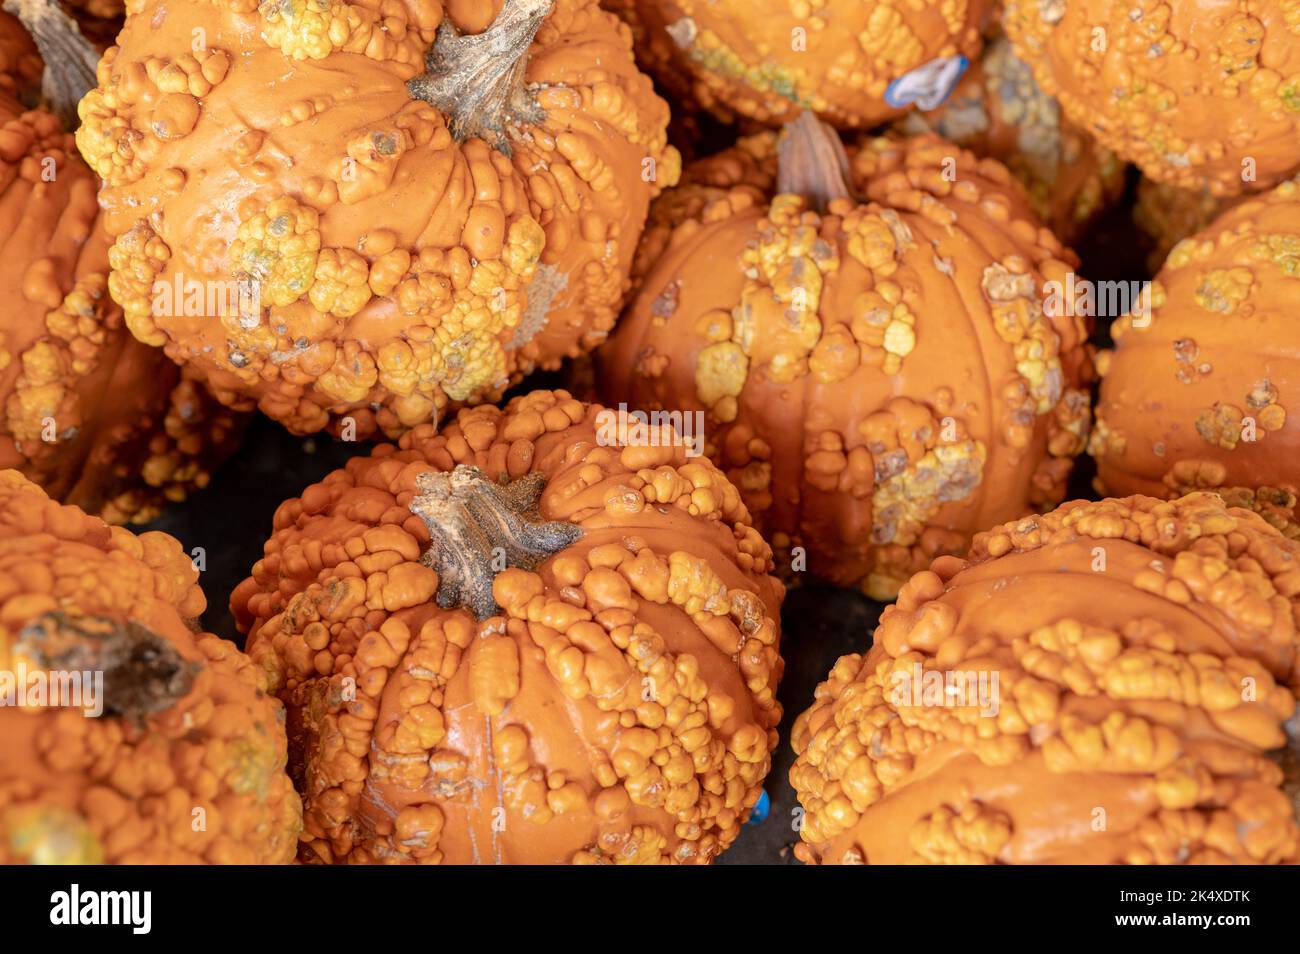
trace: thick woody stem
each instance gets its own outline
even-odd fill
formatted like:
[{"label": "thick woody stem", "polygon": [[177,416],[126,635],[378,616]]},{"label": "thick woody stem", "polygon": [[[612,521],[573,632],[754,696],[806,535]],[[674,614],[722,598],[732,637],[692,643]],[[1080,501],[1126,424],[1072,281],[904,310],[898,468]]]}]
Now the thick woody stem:
[{"label": "thick woody stem", "polygon": [[439,574],[438,605],[446,609],[466,608],[482,621],[500,611],[491,591],[496,574],[510,566],[533,571],[546,559],[577,541],[583,534],[581,527],[565,522],[542,522],[537,508],[547,480],[544,474],[532,473],[505,484],[492,481],[479,468],[460,464],[451,472],[426,472],[417,478],[417,495],[409,507],[429,527],[430,545],[421,561]]},{"label": "thick woody stem", "polygon": [[132,621],[124,622],[114,618],[52,611],[27,624],[20,632],[15,648],[18,654],[33,660],[48,672],[102,672],[104,676],[104,713],[141,719],[150,714],[167,710],[189,693],[199,666],[183,659],[172,644],[152,630]]},{"label": "thick woody stem", "polygon": [[778,146],[778,192],[806,197],[817,211],[824,213],[833,200],[852,198],[849,160],[836,130],[818,119],[814,112],[805,110],[797,119],[785,125]]},{"label": "thick woody stem", "polygon": [[434,46],[426,56],[426,73],[407,82],[409,95],[429,103],[448,117],[449,129],[458,142],[479,137],[506,155],[510,155],[509,130],[512,126],[541,123],[546,114],[525,84],[527,53],[540,27],[552,9],[554,0],[507,0],[500,14],[484,34],[462,36],[448,19],[441,24]]},{"label": "thick woody stem", "polygon": [[3,0],[4,9],[18,18],[32,35],[44,63],[42,98],[51,110],[57,114],[69,131],[77,125],[77,107],[81,98],[97,85],[96,74],[99,54],[81,33],[76,21],[63,11],[55,0]]}]

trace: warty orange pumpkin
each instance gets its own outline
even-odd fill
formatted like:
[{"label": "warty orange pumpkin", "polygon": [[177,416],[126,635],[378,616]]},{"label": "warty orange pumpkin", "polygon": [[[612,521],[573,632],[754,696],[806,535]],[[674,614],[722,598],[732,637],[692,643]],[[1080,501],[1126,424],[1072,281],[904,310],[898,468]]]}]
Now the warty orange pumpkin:
[{"label": "warty orange pumpkin", "polygon": [[1143,177],[1139,180],[1133,211],[1133,220],[1149,241],[1151,248],[1147,260],[1148,270],[1153,275],[1159,272],[1174,247],[1181,241],[1206,228],[1223,212],[1247,196],[1216,197],[1207,190],[1189,190]]},{"label": "warty orange pumpkin", "polygon": [[891,1],[864,3],[859,0],[722,0],[604,0],[608,6],[635,23],[647,38],[637,48],[645,63],[670,90],[681,88],[684,78],[690,79],[691,98],[727,121],[738,116],[773,127],[795,119],[805,108],[817,112],[824,120],[844,128],[866,128],[899,115],[914,102],[945,93],[980,48],[981,31],[992,4],[987,0],[960,0],[941,4]]},{"label": "warty orange pumpkin", "polygon": [[[590,0],[426,0],[215,4],[148,0],[131,5],[125,29],[99,66],[99,86],[81,102],[80,151],[105,182],[100,197],[113,244],[110,286],[136,336],[201,374],[226,403],[252,396],[264,412],[299,433],[333,427],[362,438],[432,420],[444,407],[498,398],[508,383],[537,366],[550,367],[601,342],[615,318],[649,199],[678,176],[680,158],[665,142],[668,109],[633,63],[628,29]],[[154,290],[190,284],[228,294],[180,306],[157,303]]]},{"label": "warty orange pumpkin", "polygon": [[842,656],[792,730],[797,758],[789,777],[805,810],[797,853],[805,862],[885,864],[1070,863],[1078,864],[1283,863],[1300,861],[1300,831],[1280,766],[1267,753],[1287,744],[1283,724],[1294,715],[1300,680],[1300,543],[1285,539],[1250,511],[1228,507],[1214,494],[1198,493],[1170,502],[1143,497],[1067,504],[1054,512],[1002,525],[977,536],[967,561],[945,556],[911,579],[882,617],[869,653]]},{"label": "warty orange pumpkin", "polygon": [[777,737],[781,585],[771,574],[771,550],[754,529],[737,491],[708,460],[690,458],[675,432],[579,402],[562,391],[535,391],[498,407],[466,408],[441,432],[426,424],[335,472],[279,508],[264,557],[231,598],[251,656],[267,671],[289,711],[291,765],[305,802],[303,861],[397,863],[707,863],[733,841],[759,796]]},{"label": "warty orange pumpkin", "polygon": [[1089,424],[1085,317],[1048,314],[1047,280],[1065,281],[1076,260],[1036,219],[1006,168],[930,135],[904,141],[872,139],[845,157],[833,132],[807,114],[783,135],[759,135],[687,168],[682,186],[658,200],[638,261],[640,287],[612,340],[598,354],[601,396],[607,404],[704,416],[707,452],[731,478],[787,566],[798,568],[803,547],[807,568],[842,586],[858,585],[876,599],[891,599],[900,584],[940,553],[962,552],[975,529],[1061,501],[1074,456],[1082,451]]},{"label": "warty orange pumpkin", "polygon": [[1103,376],[1090,450],[1097,462],[1099,491],[1115,494],[1143,493],[1166,498],[1202,488],[1221,491],[1237,504],[1255,507],[1286,532],[1300,537],[1300,526],[1293,526],[1300,478],[1300,333],[1294,311],[1300,285],[1300,185],[1291,180],[1267,194],[1238,202],[1206,229],[1176,245],[1152,287],[1152,314],[1124,317],[1113,326],[1114,350],[1099,354],[1098,367]]},{"label": "warty orange pumpkin", "polygon": [[302,810],[287,773],[283,708],[266,690],[265,674],[227,641],[199,630],[195,622],[206,606],[192,562],[175,539],[156,531],[137,536],[57,502],[13,470],[0,471],[0,693],[6,704],[0,707],[0,864],[223,864],[286,863],[293,858]]},{"label": "warty orange pumpkin", "polygon": [[25,98],[31,100],[39,89],[44,71],[44,65],[37,47],[31,35],[18,18],[7,12],[0,11],[0,84],[5,94],[21,101]]},{"label": "warty orange pumpkin", "polygon": [[1065,243],[1076,241],[1096,218],[1121,197],[1125,184],[1125,164],[1110,151],[1097,143],[1087,131],[1062,117],[1059,104],[1040,90],[1029,67],[1017,57],[1010,43],[1002,34],[988,40],[983,52],[944,104],[930,111],[912,111],[898,124],[901,130],[912,135],[930,130],[982,157],[1000,160],[1024,186],[1039,218]]},{"label": "warty orange pumpkin", "polygon": [[[182,499],[189,489],[206,484],[211,468],[223,459],[238,437],[243,418],[218,404],[199,383],[179,371],[160,350],[138,343],[125,328],[122,312],[107,294],[109,238],[100,225],[96,200],[97,180],[78,155],[72,137],[53,114],[42,109],[25,110],[18,98],[18,80],[7,86],[0,80],[0,286],[10,292],[0,318],[0,468],[18,468],[54,496],[115,522],[151,520],[166,501]],[[27,33],[16,19],[0,13],[0,43],[6,38],[30,60],[31,46],[14,39]]]},{"label": "warty orange pumpkin", "polygon": [[1300,16],[1291,0],[1006,0],[1003,23],[1020,56],[1031,65],[1043,90],[1058,99],[1067,117],[1152,178],[1187,189],[1208,189],[1213,195],[1230,195],[1273,185],[1300,167]]}]

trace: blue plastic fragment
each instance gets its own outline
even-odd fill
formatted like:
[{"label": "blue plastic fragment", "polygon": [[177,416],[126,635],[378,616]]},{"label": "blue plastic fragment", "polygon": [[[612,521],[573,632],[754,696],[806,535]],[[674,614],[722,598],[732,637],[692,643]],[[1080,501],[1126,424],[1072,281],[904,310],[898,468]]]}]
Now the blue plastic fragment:
[{"label": "blue plastic fragment", "polygon": [[926,111],[937,108],[949,98],[970,65],[969,59],[963,55],[937,58],[912,70],[890,83],[884,97],[888,105],[894,108],[905,108],[915,103],[919,109]]},{"label": "blue plastic fragment", "polygon": [[746,824],[750,826],[756,825],[766,820],[770,812],[770,799],[766,790],[762,790],[759,798],[751,812],[751,814]]}]

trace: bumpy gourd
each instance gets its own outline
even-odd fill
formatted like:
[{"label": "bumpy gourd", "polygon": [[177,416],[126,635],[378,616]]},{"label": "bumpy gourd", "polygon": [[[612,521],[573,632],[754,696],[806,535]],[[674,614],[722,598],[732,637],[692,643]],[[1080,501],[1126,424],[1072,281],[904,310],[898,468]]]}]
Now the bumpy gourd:
[{"label": "bumpy gourd", "polygon": [[[0,674],[0,693],[9,695],[0,712],[0,864],[228,864],[287,863],[293,856],[301,820],[300,804],[286,770],[286,739],[281,704],[266,693],[265,675],[229,642],[196,629],[205,603],[192,562],[175,539],[156,531],[136,536],[53,500],[13,470],[0,471]],[[95,672],[103,673],[102,695],[85,694]],[[73,673],[84,680],[79,698],[71,691]],[[58,699],[37,689],[63,686]]]},{"label": "bumpy gourd", "polygon": [[536,391],[498,407],[466,409],[441,432],[425,424],[329,476],[279,508],[264,557],[231,599],[251,655],[269,673],[290,714],[291,759],[306,803],[302,860],[319,862],[516,863],[706,863],[733,841],[761,792],[782,711],[774,696],[782,665],[778,651],[781,584],[769,574],[772,557],[731,484],[708,460],[690,458],[674,432],[585,405],[563,392]]},{"label": "bumpy gourd", "polygon": [[1207,190],[1189,190],[1143,177],[1139,181],[1132,215],[1134,224],[1143,232],[1151,246],[1147,259],[1148,271],[1154,275],[1164,264],[1169,254],[1178,243],[1211,225],[1216,217],[1246,196],[1216,197]]},{"label": "bumpy gourd", "polygon": [[886,102],[886,91],[894,81],[937,60],[975,57],[981,45],[980,31],[992,4],[986,0],[960,0],[942,4],[885,0],[867,3],[855,0],[604,0],[605,5],[635,24],[645,39],[638,44],[638,55],[668,90],[677,91],[688,84],[691,98],[726,120],[739,116],[773,126],[788,122],[807,108],[842,128],[865,128],[901,114],[906,105]]},{"label": "bumpy gourd", "polygon": [[1064,281],[1075,260],[1036,219],[1005,168],[929,135],[902,142],[878,138],[855,150],[844,180],[826,131],[807,116],[787,131],[780,163],[777,136],[765,133],[687,168],[682,186],[658,200],[638,261],[640,289],[599,361],[605,403],[705,415],[708,452],[735,484],[785,562],[885,600],[937,554],[961,552],[976,529],[1061,501],[1074,456],[1082,451],[1089,423],[1085,318],[1048,314],[1045,280]]},{"label": "bumpy gourd", "polygon": [[944,105],[928,112],[912,111],[901,122],[902,129],[913,134],[930,130],[978,155],[998,159],[1024,185],[1037,215],[1066,243],[1077,240],[1097,216],[1118,200],[1125,186],[1125,165],[1111,152],[1098,144],[1085,130],[1063,118],[1058,103],[1040,90],[1028,66],[1018,58],[1004,35],[990,41]]},{"label": "bumpy gourd", "polygon": [[44,66],[37,47],[31,36],[18,19],[7,12],[0,11],[0,88],[6,96],[21,100],[33,101],[41,83]]},{"label": "bumpy gourd", "polygon": [[[252,396],[264,412],[299,433],[333,427],[357,438],[400,431],[436,417],[443,407],[498,398],[508,383],[536,366],[550,367],[602,341],[616,314],[650,197],[677,178],[679,159],[665,139],[667,108],[632,62],[629,31],[590,0],[379,1],[215,4],[145,0],[132,4],[118,46],[101,61],[98,87],[82,101],[78,145],[105,185],[100,197],[113,244],[110,288],[134,333],[203,376],[224,402]],[[192,282],[224,299],[159,307],[154,289]]]},{"label": "bumpy gourd", "polygon": [[1208,189],[1213,195],[1230,195],[1274,185],[1300,166],[1300,15],[1291,0],[1006,0],[1003,25],[1022,58],[1032,66],[1043,91],[1059,100],[1068,119],[1087,129],[1123,159],[1137,163],[1149,177],[1188,189]]},{"label": "bumpy gourd", "polygon": [[1097,462],[1099,489],[1106,493],[1175,496],[1197,489],[1223,490],[1238,505],[1255,507],[1284,532],[1300,536],[1300,527],[1292,526],[1300,480],[1300,329],[1295,322],[1295,306],[1300,294],[1300,185],[1289,181],[1266,195],[1238,202],[1205,230],[1177,244],[1152,286],[1152,314],[1125,317],[1114,324],[1115,348],[1097,359],[1103,378],[1090,450]]},{"label": "bumpy gourd", "polygon": [[1300,679],[1300,549],[1247,510],[1227,508],[1217,496],[1201,492],[1170,503],[1144,497],[1068,504],[1049,514],[1006,524],[977,536],[968,561],[946,556],[911,580],[883,616],[869,653],[842,656],[792,730],[797,759],[789,777],[805,810],[797,854],[807,862],[885,864],[1073,863],[1077,864],[1282,863],[1300,861],[1300,832],[1281,768],[1265,754],[1286,744],[1283,723],[1294,714]]},{"label": "bumpy gourd", "polygon": [[[138,343],[125,328],[122,312],[108,296],[108,238],[98,219],[95,177],[77,154],[73,140],[50,111],[25,110],[18,99],[22,88],[39,86],[40,74],[0,75],[0,287],[8,292],[0,317],[0,468],[18,468],[58,499],[76,504],[113,522],[152,520],[166,501],[182,499],[190,488],[206,484],[211,468],[223,458],[238,435],[242,418],[219,405],[201,385],[182,373],[157,349]],[[34,47],[20,22],[0,13],[0,44],[26,52],[17,62],[0,53],[0,61],[29,63]]]}]

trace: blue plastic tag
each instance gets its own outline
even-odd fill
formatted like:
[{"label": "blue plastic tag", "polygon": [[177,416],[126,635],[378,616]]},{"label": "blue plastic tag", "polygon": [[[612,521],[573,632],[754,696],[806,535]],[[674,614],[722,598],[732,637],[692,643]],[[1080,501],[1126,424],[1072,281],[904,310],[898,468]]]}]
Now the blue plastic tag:
[{"label": "blue plastic tag", "polygon": [[762,790],[746,824],[750,826],[757,825],[764,821],[768,817],[770,810],[770,799],[766,790]]},{"label": "blue plastic tag", "polygon": [[914,69],[893,81],[885,91],[885,99],[888,105],[894,108],[905,108],[915,103],[919,109],[926,111],[936,108],[947,100],[969,67],[970,61],[965,55],[941,57]]}]

